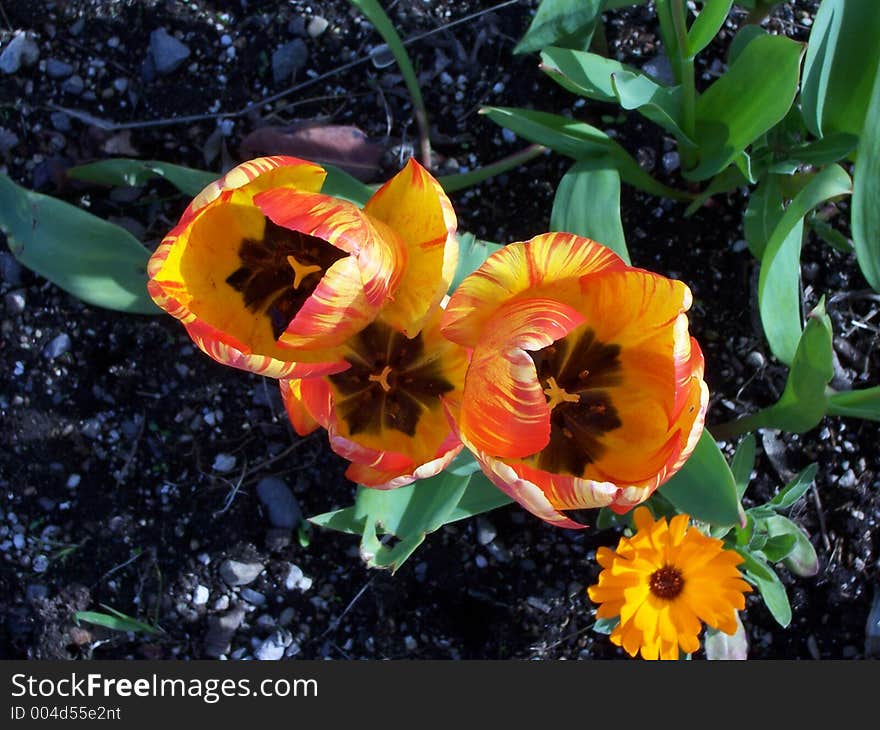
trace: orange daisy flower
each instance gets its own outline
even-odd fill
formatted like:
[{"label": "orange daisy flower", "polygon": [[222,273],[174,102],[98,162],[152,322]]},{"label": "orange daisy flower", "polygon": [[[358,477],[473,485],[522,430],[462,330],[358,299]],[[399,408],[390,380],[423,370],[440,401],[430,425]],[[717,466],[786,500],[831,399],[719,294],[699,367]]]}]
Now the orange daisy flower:
[{"label": "orange daisy flower", "polygon": [[558,527],[583,528],[585,509],[607,506],[622,514],[643,501],[683,465],[701,436],[708,399],[700,347],[688,333],[687,311],[692,301],[690,290],[681,282],[626,265],[615,253],[594,241],[565,233],[548,233],[524,243],[512,243],[491,256],[453,292],[442,319],[443,335],[473,351],[459,411],[454,415],[462,442],[473,452],[490,480],[531,512]]},{"label": "orange daisy flower", "polygon": [[610,635],[610,640],[634,657],[639,652],[644,659],[679,659],[679,652],[692,653],[700,648],[701,622],[730,635],[737,631],[736,611],[745,608],[745,593],[753,589],[743,580],[736,566],[744,561],[737,552],[724,549],[723,541],[705,536],[693,526],[688,527],[688,515],[676,515],[668,525],[665,517],[655,521],[647,507],[638,507],[633,515],[637,531],[631,538],[622,537],[615,552],[604,547],[597,550],[597,560],[603,568],[597,584],[588,588],[589,599],[600,604],[596,618],[620,618],[620,622]]},{"label": "orange daisy flower", "polygon": [[320,166],[291,157],[276,156],[252,160],[236,167],[197,196],[150,259],[148,290],[158,305],[183,322],[196,345],[219,362],[273,377],[303,377],[339,371],[348,367],[339,350],[346,341],[369,325],[384,307],[389,324],[408,335],[417,332],[447,290],[457,263],[456,219],[450,203],[439,184],[414,160],[375,193],[363,210],[350,203],[320,193],[326,173]]}]

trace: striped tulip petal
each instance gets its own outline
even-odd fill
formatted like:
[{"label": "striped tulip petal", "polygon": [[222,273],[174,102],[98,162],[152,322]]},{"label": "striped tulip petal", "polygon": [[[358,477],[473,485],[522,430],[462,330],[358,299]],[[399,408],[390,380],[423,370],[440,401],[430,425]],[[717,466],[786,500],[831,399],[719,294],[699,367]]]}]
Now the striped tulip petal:
[{"label": "striped tulip petal", "polygon": [[497,309],[506,302],[527,292],[530,297],[548,296],[562,299],[571,298],[578,289],[580,277],[591,274],[629,268],[613,251],[593,241],[566,233],[549,233],[540,235],[525,243],[511,243],[493,254],[474,272],[464,280],[452,295],[444,313],[442,328],[444,335],[453,341],[468,347],[475,347]]},{"label": "striped tulip petal", "polygon": [[[318,193],[326,174],[322,167],[290,157],[266,157],[243,163],[203,190],[189,205],[180,220],[155,251],[148,264],[148,291],[159,306],[182,321],[196,345],[221,363],[273,377],[295,378],[340,372],[348,367],[340,351],[346,341],[370,324],[384,307],[397,307],[395,299],[407,269],[417,273],[423,262],[408,266],[412,238],[420,229],[416,220],[385,211],[377,218],[347,202]],[[433,190],[433,208],[423,199],[428,230],[433,228],[437,212],[449,236],[448,201],[425,175],[409,173],[397,183]],[[434,292],[421,291],[425,314],[436,305]],[[402,330],[399,316],[391,324]],[[401,224],[402,232],[395,231],[391,224]]]},{"label": "striped tulip petal", "polygon": [[410,159],[406,166],[378,190],[367,203],[363,211],[375,221],[381,221],[400,236],[408,251],[408,263],[402,280],[392,302],[385,308],[383,315],[390,324],[410,337],[416,334],[447,291],[454,275],[458,258],[458,245],[456,236],[457,220],[451,204],[439,183],[414,159]]},{"label": "striped tulip petal", "polygon": [[398,487],[437,473],[447,466],[463,447],[453,432],[445,408],[459,402],[468,360],[466,350],[442,338],[439,331],[440,310],[436,310],[424,329],[411,339],[406,337],[380,317],[345,343],[344,354],[348,369],[339,373],[301,380],[297,389],[282,386],[282,395],[295,428],[311,419],[327,429],[331,447],[336,453],[352,462],[347,476],[367,486],[384,489]]},{"label": "striped tulip petal", "polygon": [[[688,333],[687,311],[693,298],[683,283],[632,267],[602,253],[598,244],[574,237],[555,238],[562,250],[547,251],[549,236],[513,245],[514,253],[502,259],[499,252],[463,282],[451,298],[443,320],[443,332],[458,342],[474,343],[471,367],[467,374],[457,422],[460,438],[475,454],[489,478],[536,515],[555,524],[570,527],[584,523],[581,510],[607,506],[622,513],[642,502],[685,463],[702,431],[708,397],[700,348]],[[501,263],[518,269],[504,272]],[[578,268],[575,251],[584,258]],[[526,345],[523,334],[533,335]]]}]

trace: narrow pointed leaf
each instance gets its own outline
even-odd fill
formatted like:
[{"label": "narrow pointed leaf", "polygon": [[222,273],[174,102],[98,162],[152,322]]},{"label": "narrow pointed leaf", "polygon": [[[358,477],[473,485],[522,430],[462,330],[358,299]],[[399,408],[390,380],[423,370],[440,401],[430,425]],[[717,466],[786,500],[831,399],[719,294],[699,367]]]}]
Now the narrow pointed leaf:
[{"label": "narrow pointed leaf", "polygon": [[695,56],[709,45],[721,29],[733,3],[733,0],[705,0],[699,14],[692,24],[688,32],[688,38],[691,55]]},{"label": "narrow pointed leaf", "polygon": [[69,168],[67,175],[72,178],[93,183],[117,186],[139,186],[156,177],[165,179],[186,195],[192,197],[198,194],[206,186],[220,177],[217,173],[200,170],[156,160],[141,160],[126,158],[113,158]]},{"label": "narrow pointed leaf", "polygon": [[131,313],[159,314],[161,310],[153,303],[146,290],[148,250],[128,231],[58,199],[30,191],[15,184],[7,176],[0,174],[0,229],[7,235],[10,251],[22,264],[88,304]]},{"label": "narrow pointed leaf", "polygon": [[827,396],[827,406],[829,415],[848,417],[855,417],[873,421],[880,421],[880,385],[870,388],[841,392],[836,392]]},{"label": "narrow pointed leaf", "polygon": [[880,15],[876,0],[823,0],[814,19],[805,60],[801,96],[804,123],[814,136],[821,137],[832,132],[842,132],[857,135],[861,133],[880,62]]},{"label": "narrow pointed leaf", "polygon": [[689,195],[663,185],[646,173],[625,149],[600,130],[586,123],[561,116],[533,110],[496,107],[486,107],[480,110],[494,122],[509,129],[519,136],[577,160],[589,160],[617,169],[623,181],[652,194],[677,200],[690,200]]},{"label": "narrow pointed leaf", "polygon": [[880,291],[880,203],[880,120],[880,72],[876,77],[864,127],[859,145],[854,174],[854,186],[852,206],[852,236],[858,263],[863,274],[868,282],[875,291]]},{"label": "narrow pointed leaf", "polygon": [[629,265],[630,261],[620,215],[620,177],[615,169],[594,169],[589,163],[578,162],[563,176],[558,186],[554,199],[550,222],[550,230],[572,233],[592,239],[612,249]]},{"label": "narrow pointed leaf", "polygon": [[746,577],[756,585],[768,609],[778,623],[784,628],[789,626],[792,616],[791,607],[784,587],[774,570],[762,559],[746,550],[741,549],[737,551],[745,558],[744,568]]},{"label": "narrow pointed leaf", "polygon": [[754,468],[756,449],[756,441],[753,434],[747,434],[738,445],[731,462],[731,470],[735,480],[737,497],[741,500],[746,490],[751,479],[751,474]]},{"label": "narrow pointed leaf", "polygon": [[817,464],[811,464],[803,470],[768,502],[768,506],[775,510],[781,510],[786,509],[794,505],[806,492],[812,485],[818,470]]},{"label": "narrow pointed leaf", "polygon": [[827,199],[847,194],[851,191],[851,181],[846,172],[838,165],[832,165],[815,175],[795,197],[774,229],[762,255],[759,282],[759,307],[764,330],[774,355],[784,363],[791,364],[801,335],[800,293],[800,250],[804,216],[815,207]]}]

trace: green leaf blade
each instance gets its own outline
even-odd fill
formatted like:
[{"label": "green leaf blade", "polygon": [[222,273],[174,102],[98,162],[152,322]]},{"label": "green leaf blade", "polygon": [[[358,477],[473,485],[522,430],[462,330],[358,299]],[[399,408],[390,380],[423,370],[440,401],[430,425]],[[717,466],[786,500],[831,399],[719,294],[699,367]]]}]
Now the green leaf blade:
[{"label": "green leaf blade", "polygon": [[88,304],[129,313],[158,314],[162,311],[155,305],[146,290],[148,250],[126,230],[63,201],[24,189],[0,173],[0,228],[7,235],[11,252],[25,266]]},{"label": "green leaf blade", "polygon": [[[750,144],[784,118],[794,100],[798,85],[802,45],[782,36],[763,35],[752,39],[723,76],[716,81],[698,98],[696,106],[696,141],[700,150],[700,161],[694,169],[687,172],[686,177],[695,180],[709,179],[728,166]],[[765,73],[768,68],[774,69],[772,74]]]},{"label": "green leaf blade", "polygon": [[563,177],[558,186],[554,199],[550,221],[550,230],[572,233],[592,239],[614,250],[627,264],[631,263],[620,216],[620,177],[615,169],[595,169],[590,163],[578,162]]},{"label": "green leaf blade", "polygon": [[732,526],[740,523],[742,511],[737,494],[735,479],[720,450],[708,431],[704,430],[695,450],[680,471],[658,489],[659,493],[671,502],[681,512],[687,513],[696,519],[707,522],[714,526]]},{"label": "green leaf blade", "polygon": [[876,77],[859,146],[854,173],[854,183],[851,220],[853,241],[858,264],[865,278],[874,290],[880,292],[880,202],[880,72]]},{"label": "green leaf blade", "polygon": [[604,4],[603,0],[542,0],[525,34],[514,48],[514,54],[521,54],[535,52],[552,45],[560,45],[559,41],[574,40],[581,46],[586,47],[589,43],[594,28],[600,17]]}]

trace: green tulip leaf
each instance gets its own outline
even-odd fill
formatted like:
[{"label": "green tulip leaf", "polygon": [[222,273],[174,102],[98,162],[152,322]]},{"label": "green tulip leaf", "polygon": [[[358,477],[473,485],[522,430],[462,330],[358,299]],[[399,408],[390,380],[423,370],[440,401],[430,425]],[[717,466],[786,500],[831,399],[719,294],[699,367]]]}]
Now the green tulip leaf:
[{"label": "green tulip leaf", "polygon": [[594,169],[590,163],[578,162],[564,175],[557,188],[553,204],[550,221],[551,230],[572,233],[592,239],[610,248],[629,264],[630,260],[620,216],[620,177],[615,169]]},{"label": "green tulip leaf", "polygon": [[125,158],[113,158],[73,167],[67,171],[68,177],[79,180],[93,183],[114,186],[139,186],[156,177],[165,179],[179,190],[190,197],[194,197],[208,185],[221,177],[218,173],[204,171],[156,160],[141,160]]},{"label": "green tulip leaf", "polygon": [[778,176],[771,174],[764,177],[750,196],[744,216],[743,222],[745,238],[751,253],[760,260],[769,240],[785,212],[781,190]]},{"label": "green tulip leaf", "polygon": [[460,285],[462,280],[478,268],[490,255],[503,248],[502,244],[482,240],[477,238],[472,233],[462,232],[458,234],[459,248],[459,253],[456,271],[449,289],[450,294]]},{"label": "green tulip leaf", "polygon": [[601,22],[601,13],[604,8],[604,0],[542,0],[525,34],[513,49],[515,54],[529,53],[540,50],[552,45],[574,46],[584,48],[588,46],[597,22]]},{"label": "green tulip leaf", "polygon": [[803,218],[812,209],[827,199],[846,194],[851,191],[851,180],[841,166],[832,165],[813,176],[804,188],[797,194],[774,229],[762,254],[758,296],[760,313],[763,327],[773,354],[784,363],[791,364],[801,336],[800,290],[800,258]]},{"label": "green tulip leaf", "polygon": [[870,388],[840,392],[835,392],[827,395],[827,411],[829,415],[860,418],[873,421],[880,421],[880,385]]},{"label": "green tulip leaf", "polygon": [[[854,174],[854,184],[851,219],[853,242],[859,266],[867,281],[875,291],[880,291],[880,202],[880,72],[876,77],[864,128],[859,145]],[[875,41],[875,45],[880,49],[880,44]]]},{"label": "green tulip leaf", "polygon": [[150,252],[128,231],[63,201],[22,188],[0,173],[0,229],[7,235],[10,251],[25,266],[88,304],[131,313],[158,314],[162,311],[155,305],[146,290],[146,267]]},{"label": "green tulip leaf", "polygon": [[[369,567],[398,569],[422,543],[427,535],[448,523],[470,517],[510,503],[511,499],[489,482],[477,469],[476,463],[468,452],[463,452],[447,469],[435,476],[397,489],[381,490],[358,487],[354,506],[314,516],[309,519],[312,524],[361,536],[361,555]],[[387,537],[396,538],[396,543],[389,545]]]},{"label": "green tulip leaf", "polygon": [[480,111],[493,121],[527,140],[543,145],[575,160],[589,160],[594,163],[617,169],[623,181],[652,194],[677,200],[688,200],[689,196],[660,183],[646,173],[625,149],[600,130],[586,123],[558,115],[533,110],[496,107],[485,107]]},{"label": "green tulip leaf", "polygon": [[804,122],[813,136],[820,137],[836,131],[858,136],[864,128],[869,132],[871,125],[865,125],[865,118],[880,63],[880,14],[876,0],[823,0],[815,17],[811,31],[805,60],[801,93],[801,104]]},{"label": "green tulip leaf", "polygon": [[[746,147],[764,134],[785,117],[794,99],[798,87],[800,60],[803,50],[801,45],[783,36],[762,35],[755,38],[747,45],[729,69],[698,98],[696,106],[696,141],[699,147],[700,161],[694,169],[686,172],[686,178],[697,180],[708,179],[727,167]],[[767,69],[773,69],[773,73],[767,73]]]},{"label": "green tulip leaf", "polygon": [[321,190],[323,194],[347,200],[360,207],[364,206],[374,192],[372,188],[338,167],[327,164],[321,164],[327,173]]},{"label": "green tulip leaf", "polygon": [[692,57],[697,55],[709,45],[722,27],[733,4],[733,0],[705,0],[702,4],[702,9],[688,31],[688,43]]},{"label": "green tulip leaf", "polygon": [[752,41],[757,37],[767,35],[767,31],[759,25],[753,24],[746,24],[740,28],[732,40],[728,50],[727,60],[728,65],[732,65],[739,57],[747,46]]},{"label": "green tulip leaf", "polygon": [[714,526],[732,526],[741,523],[743,513],[737,494],[736,483],[733,474],[717,444],[708,431],[704,430],[694,451],[680,471],[658,489],[659,493],[673,504],[679,512],[686,513],[695,519],[707,522]]}]

